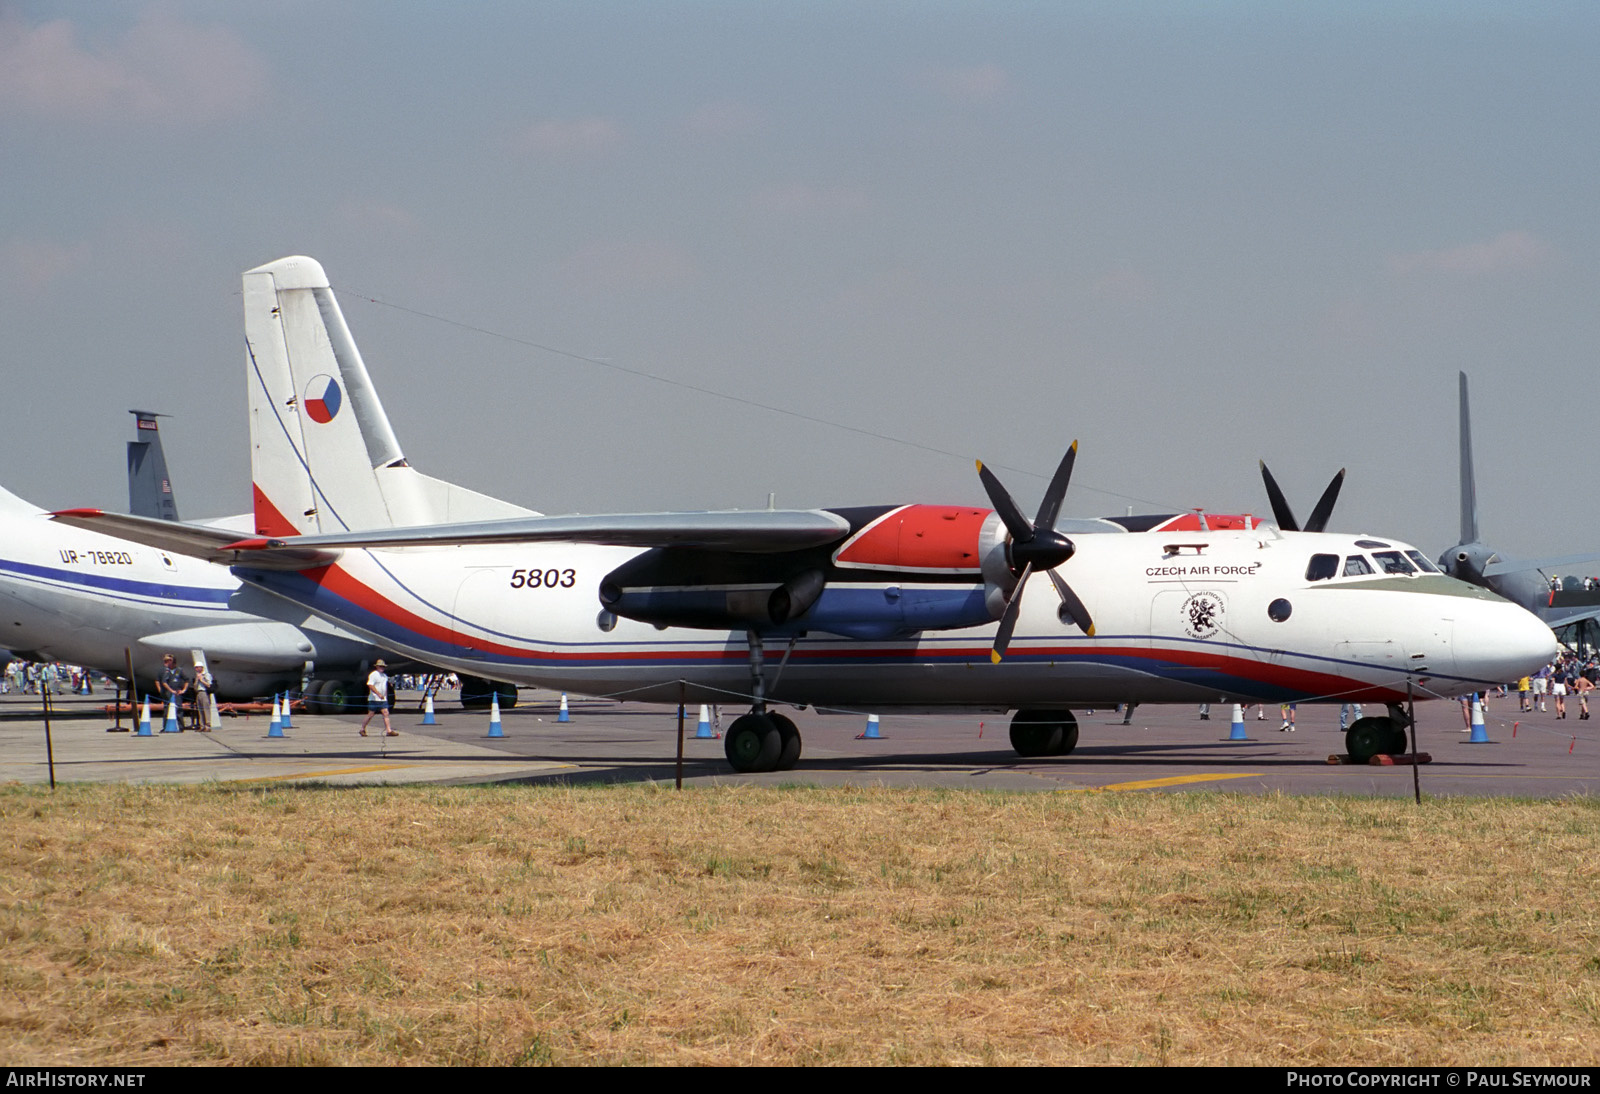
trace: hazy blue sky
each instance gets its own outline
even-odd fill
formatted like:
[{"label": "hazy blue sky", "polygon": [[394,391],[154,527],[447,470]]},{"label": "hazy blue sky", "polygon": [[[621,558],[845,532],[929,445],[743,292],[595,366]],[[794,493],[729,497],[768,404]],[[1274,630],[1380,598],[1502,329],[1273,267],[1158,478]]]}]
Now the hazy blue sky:
[{"label": "hazy blue sky", "polygon": [[[758,506],[775,490],[781,505],[983,500],[970,458],[1026,470],[1001,472],[1027,509],[1071,438],[1082,439],[1070,514],[1188,506],[1267,512],[1255,460],[1267,458],[1304,514],[1336,468],[1351,471],[1336,526],[1406,537],[1433,553],[1456,541],[1455,372],[1473,380],[1485,537],[1516,554],[1600,548],[1594,433],[1600,290],[1600,4],[520,3],[275,3],[0,3],[0,460],[0,483],[38,504],[125,507],[124,454],[134,405],[171,413],[163,434],[186,518],[244,509],[248,492],[239,273],[289,253],[323,262],[410,458],[420,469],[551,512]],[[536,347],[548,347],[939,450],[929,451],[699,393]]]}]

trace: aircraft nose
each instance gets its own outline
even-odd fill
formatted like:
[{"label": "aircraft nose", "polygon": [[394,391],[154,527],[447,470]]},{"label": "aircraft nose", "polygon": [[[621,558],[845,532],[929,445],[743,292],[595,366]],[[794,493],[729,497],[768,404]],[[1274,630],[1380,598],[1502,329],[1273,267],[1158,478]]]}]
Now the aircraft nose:
[{"label": "aircraft nose", "polygon": [[1457,619],[1453,642],[1458,674],[1485,683],[1507,683],[1535,672],[1555,656],[1558,646],[1554,632],[1534,614],[1515,604],[1501,602],[1481,604],[1481,610],[1471,613],[1469,619]]}]

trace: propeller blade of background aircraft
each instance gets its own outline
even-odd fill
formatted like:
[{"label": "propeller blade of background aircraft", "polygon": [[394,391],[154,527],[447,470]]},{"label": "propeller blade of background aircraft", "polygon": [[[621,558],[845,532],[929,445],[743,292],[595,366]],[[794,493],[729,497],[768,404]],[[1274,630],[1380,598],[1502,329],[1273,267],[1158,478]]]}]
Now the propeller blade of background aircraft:
[{"label": "propeller blade of background aircraft", "polygon": [[1285,497],[1264,461],[1259,461],[1261,471],[1275,520],[1280,530],[1293,532],[1299,530],[1299,526]]},{"label": "propeller blade of background aircraft", "polygon": [[1346,473],[1345,469],[1341,468],[1328,485],[1306,523],[1304,531],[1319,533],[1324,531],[1330,518]]}]

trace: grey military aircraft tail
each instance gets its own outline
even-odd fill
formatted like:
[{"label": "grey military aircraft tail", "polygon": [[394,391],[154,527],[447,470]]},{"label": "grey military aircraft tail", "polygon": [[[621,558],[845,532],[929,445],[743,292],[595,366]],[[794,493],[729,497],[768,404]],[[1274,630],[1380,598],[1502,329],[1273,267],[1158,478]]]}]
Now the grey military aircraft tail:
[{"label": "grey military aircraft tail", "polygon": [[136,418],[135,439],[127,443],[129,506],[131,514],[176,522],[180,520],[159,433],[158,418],[165,415],[143,410],[129,410]]},{"label": "grey military aircraft tail", "polygon": [[1600,560],[1600,551],[1534,559],[1517,560],[1505,557],[1482,540],[1477,505],[1467,377],[1463,371],[1459,376],[1460,541],[1440,555],[1439,564],[1448,575],[1484,587],[1538,615],[1552,630],[1575,629],[1571,637],[1578,646],[1600,642],[1600,581],[1560,572],[1567,568]]}]

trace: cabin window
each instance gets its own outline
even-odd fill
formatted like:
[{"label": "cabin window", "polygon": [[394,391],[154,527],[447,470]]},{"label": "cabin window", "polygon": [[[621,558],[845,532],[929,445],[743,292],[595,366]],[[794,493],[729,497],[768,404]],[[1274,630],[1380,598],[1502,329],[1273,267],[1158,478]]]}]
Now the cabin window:
[{"label": "cabin window", "polygon": [[1436,574],[1440,573],[1439,569],[1419,551],[1411,549],[1405,552],[1406,556],[1423,572]]},{"label": "cabin window", "polygon": [[1289,618],[1292,612],[1292,605],[1287,599],[1279,598],[1271,602],[1268,607],[1269,618],[1276,622],[1284,622]]},{"label": "cabin window", "polygon": [[1407,575],[1416,573],[1416,568],[1398,551],[1381,551],[1374,552],[1373,557],[1382,573],[1386,574]]},{"label": "cabin window", "polygon": [[1369,575],[1374,572],[1371,565],[1367,561],[1363,555],[1353,555],[1346,558],[1343,572],[1346,577]]},{"label": "cabin window", "polygon": [[1307,581],[1327,580],[1337,576],[1339,565],[1339,556],[1331,554],[1317,554],[1312,556],[1306,570],[1305,577]]}]

